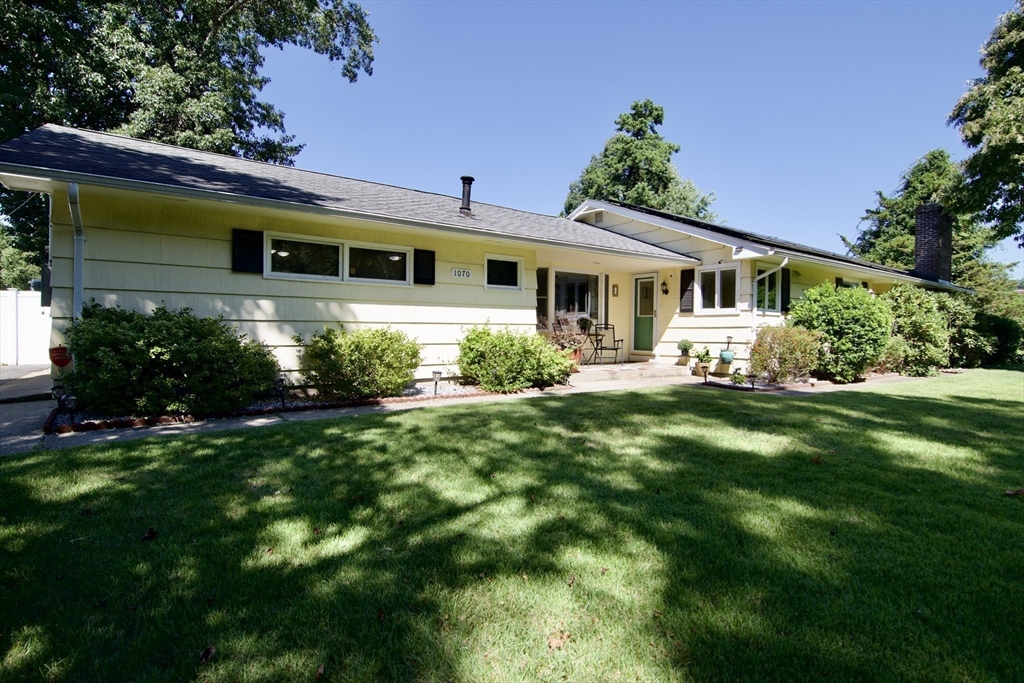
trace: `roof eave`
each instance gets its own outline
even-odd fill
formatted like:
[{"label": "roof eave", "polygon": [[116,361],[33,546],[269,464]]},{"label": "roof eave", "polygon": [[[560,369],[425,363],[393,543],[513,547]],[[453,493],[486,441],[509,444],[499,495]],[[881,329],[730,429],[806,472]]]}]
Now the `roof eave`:
[{"label": "roof eave", "polygon": [[0,173],[32,180],[71,182],[134,191],[152,192],[180,197],[224,202],[256,207],[284,210],[389,224],[482,237],[499,238],[503,240],[662,262],[699,263],[698,259],[683,255],[660,255],[596,246],[586,246],[569,242],[528,237],[502,232],[382,214],[242,195],[214,190],[205,190],[161,183],[124,179],[106,176],[0,162]]},{"label": "roof eave", "polygon": [[915,284],[928,286],[949,291],[968,293],[974,293],[972,289],[961,287],[948,282],[938,281],[918,277],[906,272],[851,263],[845,261],[807,254],[794,250],[778,249],[775,254],[789,257],[796,260],[826,264],[875,276]]},{"label": "roof eave", "polygon": [[584,215],[596,211],[605,211],[638,221],[643,222],[677,232],[687,234],[735,249],[747,250],[757,255],[764,256],[770,255],[775,252],[775,248],[770,246],[739,238],[724,235],[689,224],[641,212],[625,207],[599,200],[587,199],[571,213],[566,217],[571,220],[575,220]]}]

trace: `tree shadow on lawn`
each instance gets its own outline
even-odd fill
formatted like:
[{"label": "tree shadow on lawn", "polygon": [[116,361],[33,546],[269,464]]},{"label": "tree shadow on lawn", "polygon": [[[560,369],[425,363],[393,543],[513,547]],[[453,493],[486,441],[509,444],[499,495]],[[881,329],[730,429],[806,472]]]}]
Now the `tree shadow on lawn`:
[{"label": "tree shadow on lawn", "polygon": [[[623,676],[651,680],[819,679],[1010,679],[1018,674],[1024,639],[1020,502],[999,495],[1022,475],[1020,403],[991,399],[951,400],[851,392],[787,400],[688,387],[392,413],[239,432],[26,455],[0,463],[0,659],[7,678],[74,680],[285,680],[309,676],[324,662],[328,680],[589,680]],[[199,652],[210,643],[218,650],[210,664],[199,666]],[[550,647],[547,637],[571,634],[561,647]],[[154,541],[139,540],[150,525],[159,531]]]}]

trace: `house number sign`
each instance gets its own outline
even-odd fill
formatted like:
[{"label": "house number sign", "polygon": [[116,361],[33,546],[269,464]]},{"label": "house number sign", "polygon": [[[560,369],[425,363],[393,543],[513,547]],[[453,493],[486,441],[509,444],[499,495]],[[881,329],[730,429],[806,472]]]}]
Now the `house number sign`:
[{"label": "house number sign", "polygon": [[456,268],[452,268],[451,273],[452,277],[457,278],[467,279],[471,278],[471,271],[468,269]]}]

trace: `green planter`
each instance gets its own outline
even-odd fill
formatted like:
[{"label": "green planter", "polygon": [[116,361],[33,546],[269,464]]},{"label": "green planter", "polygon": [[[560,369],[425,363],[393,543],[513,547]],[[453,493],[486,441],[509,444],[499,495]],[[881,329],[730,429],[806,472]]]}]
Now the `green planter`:
[{"label": "green planter", "polygon": [[735,357],[735,352],[730,350],[722,350],[720,353],[720,361],[724,364],[731,364]]}]

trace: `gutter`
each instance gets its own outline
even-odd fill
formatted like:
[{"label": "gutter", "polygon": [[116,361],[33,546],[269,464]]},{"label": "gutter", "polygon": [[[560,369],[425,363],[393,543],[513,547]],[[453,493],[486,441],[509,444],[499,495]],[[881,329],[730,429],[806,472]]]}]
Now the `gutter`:
[{"label": "gutter", "polygon": [[281,200],[267,199],[213,190],[202,190],[174,185],[144,181],[128,180],[106,176],[50,169],[0,162],[0,172],[34,179],[59,180],[140,192],[150,192],[173,196],[210,201],[220,201],[258,208],[264,208],[305,213],[461,234],[476,237],[488,237],[529,244],[537,244],[593,253],[663,262],[675,262],[700,265],[700,260],[689,256],[649,254],[593,245],[589,246],[558,240],[525,237],[501,232],[466,227],[445,223],[436,223],[419,220]]},{"label": "gutter", "polygon": [[[750,327],[751,333],[750,339],[752,344],[756,335],[757,311],[757,282],[771,275],[780,271],[789,263],[789,258],[787,255],[779,266],[753,278],[751,286],[751,323]],[[776,296],[781,296],[781,285]]]},{"label": "gutter", "polygon": [[79,188],[76,182],[68,182],[68,200],[74,231],[73,276],[73,320],[78,320],[81,316],[84,295],[83,290],[84,244],[84,229],[80,211],[79,198]]}]

